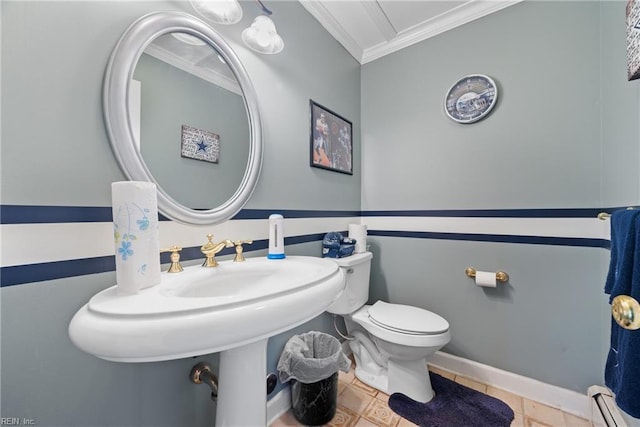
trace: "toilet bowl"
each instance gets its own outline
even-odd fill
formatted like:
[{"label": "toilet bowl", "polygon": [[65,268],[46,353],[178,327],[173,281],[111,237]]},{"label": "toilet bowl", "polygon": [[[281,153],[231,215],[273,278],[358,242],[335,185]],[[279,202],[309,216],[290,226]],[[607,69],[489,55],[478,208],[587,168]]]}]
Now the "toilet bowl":
[{"label": "toilet bowl", "polygon": [[427,402],[434,397],[427,368],[427,358],[450,341],[449,324],[445,319],[434,313],[417,307],[378,301],[371,305],[367,304],[372,253],[367,252],[335,260],[345,273],[347,280],[345,291],[326,311],[343,316],[349,338],[349,345],[356,360],[356,376],[360,381],[388,394],[399,392],[419,402]]}]

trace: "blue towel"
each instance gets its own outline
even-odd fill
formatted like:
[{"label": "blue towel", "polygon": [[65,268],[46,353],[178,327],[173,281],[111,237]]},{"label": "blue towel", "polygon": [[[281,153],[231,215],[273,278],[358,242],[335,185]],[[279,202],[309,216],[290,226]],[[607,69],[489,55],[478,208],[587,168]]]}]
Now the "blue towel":
[{"label": "blue towel", "polygon": [[[636,248],[637,233],[636,226],[637,219],[640,214],[640,210],[623,210],[614,212],[611,216],[610,220],[611,224],[611,253],[610,264],[605,286],[605,293],[610,294],[610,302],[618,295],[630,295],[632,287],[632,276],[634,268],[633,260],[636,249],[640,251],[640,247]],[[636,271],[639,275],[640,271]]]},{"label": "blue towel", "polygon": [[[610,303],[617,295],[629,295],[640,301],[640,210],[625,210],[614,212],[611,217],[611,259],[605,287],[605,293],[610,294]],[[605,368],[605,384],[614,392],[618,406],[633,417],[640,418],[640,331],[627,330],[619,326],[612,317],[611,324],[611,344]]]}]

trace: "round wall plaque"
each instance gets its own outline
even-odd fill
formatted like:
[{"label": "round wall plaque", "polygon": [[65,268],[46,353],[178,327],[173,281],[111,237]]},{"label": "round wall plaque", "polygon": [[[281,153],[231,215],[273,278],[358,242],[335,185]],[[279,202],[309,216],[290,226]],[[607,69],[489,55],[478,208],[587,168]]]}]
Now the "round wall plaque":
[{"label": "round wall plaque", "polygon": [[498,92],[495,82],[489,76],[478,74],[472,74],[464,77],[455,82],[446,94],[444,105],[446,114],[453,120],[457,122],[466,124],[475,122],[480,120],[487,116],[493,108],[497,100]]}]

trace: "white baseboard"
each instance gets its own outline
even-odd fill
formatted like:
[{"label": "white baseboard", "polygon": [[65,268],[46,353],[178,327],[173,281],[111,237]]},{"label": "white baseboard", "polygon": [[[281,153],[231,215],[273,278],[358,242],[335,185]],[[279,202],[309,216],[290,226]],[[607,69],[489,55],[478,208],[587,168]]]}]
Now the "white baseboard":
[{"label": "white baseboard", "polygon": [[281,390],[272,398],[267,402],[267,425],[271,425],[277,419],[291,408],[291,397],[290,386],[287,386]]},{"label": "white baseboard", "polygon": [[591,419],[591,403],[588,396],[579,393],[506,371],[466,359],[438,351],[428,359],[429,365],[478,381],[484,384],[499,388],[523,397],[561,410],[586,419]]}]

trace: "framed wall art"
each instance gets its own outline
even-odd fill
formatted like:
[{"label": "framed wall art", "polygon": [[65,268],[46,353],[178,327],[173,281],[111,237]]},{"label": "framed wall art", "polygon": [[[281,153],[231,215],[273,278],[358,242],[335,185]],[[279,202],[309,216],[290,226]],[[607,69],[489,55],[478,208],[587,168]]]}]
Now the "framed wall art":
[{"label": "framed wall art", "polygon": [[628,80],[634,80],[640,78],[640,0],[628,0],[626,8],[626,21],[627,55],[627,62]]},{"label": "framed wall art", "polygon": [[352,152],[352,123],[343,117],[310,99],[311,124],[310,135],[310,165],[316,167],[346,174],[353,175]]},{"label": "framed wall art", "polygon": [[220,146],[220,138],[218,134],[186,125],[182,125],[181,142],[181,156],[187,158],[205,161],[213,163],[218,163]]}]

